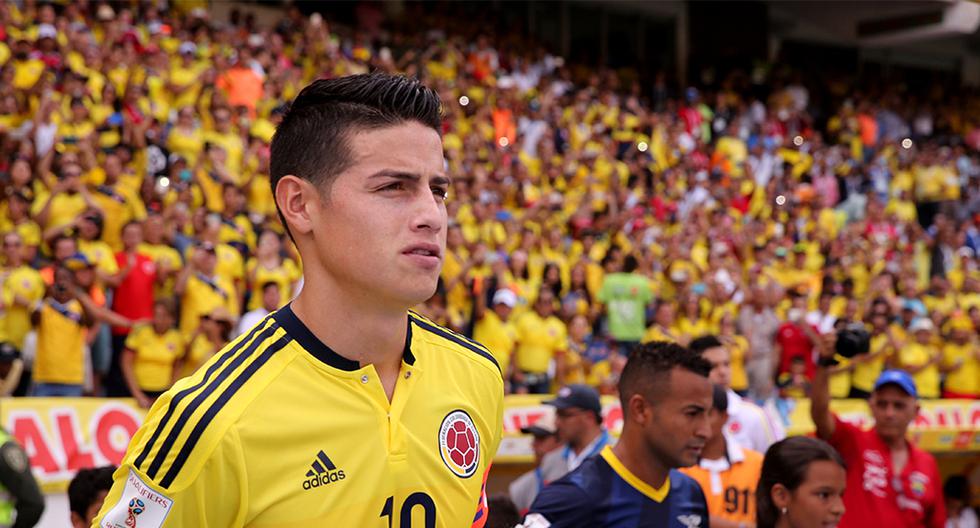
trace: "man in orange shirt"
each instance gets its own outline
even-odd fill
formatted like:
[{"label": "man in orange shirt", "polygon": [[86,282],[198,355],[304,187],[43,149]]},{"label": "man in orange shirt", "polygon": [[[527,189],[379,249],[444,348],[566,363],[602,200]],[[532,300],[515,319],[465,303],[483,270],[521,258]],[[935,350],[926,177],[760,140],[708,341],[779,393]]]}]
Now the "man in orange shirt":
[{"label": "man in orange shirt", "polygon": [[762,468],[763,457],[761,453],[742,447],[732,438],[723,432],[727,421],[728,395],[721,385],[714,385],[711,418],[712,437],[707,440],[697,465],[679,470],[693,478],[700,484],[706,498],[712,528],[755,528],[755,492]]},{"label": "man in orange shirt", "polygon": [[219,76],[216,82],[216,86],[226,92],[229,104],[233,107],[244,106],[248,108],[250,117],[254,119],[256,102],[262,99],[264,93],[262,76],[250,67],[251,57],[251,51],[246,47],[238,50],[238,59],[230,69]]}]

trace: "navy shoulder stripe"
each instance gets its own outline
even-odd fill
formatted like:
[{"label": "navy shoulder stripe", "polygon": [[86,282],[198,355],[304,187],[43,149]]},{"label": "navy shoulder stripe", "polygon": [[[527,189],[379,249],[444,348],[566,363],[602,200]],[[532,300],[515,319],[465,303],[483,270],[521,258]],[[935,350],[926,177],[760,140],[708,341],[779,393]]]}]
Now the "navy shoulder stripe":
[{"label": "navy shoulder stripe", "polygon": [[167,411],[157,426],[138,457],[134,461],[134,467],[141,468],[159,437],[166,428],[178,405],[187,397],[198,390],[210,381],[213,375],[242,350],[269,321],[272,315],[266,317],[263,321],[251,329],[248,334],[233,347],[218,358],[208,369],[200,381],[193,385],[176,393],[168,404]]},{"label": "navy shoulder stripe", "polygon": [[231,360],[227,367],[217,374],[213,380],[191,400],[177,419],[146,472],[147,476],[151,479],[155,479],[168,454],[172,449],[184,427],[196,411],[209,396],[214,393],[221,384],[226,380],[263,344],[273,335],[279,327],[273,321],[240,353],[228,356]]},{"label": "navy shoulder stripe", "polygon": [[453,342],[476,353],[490,361],[500,372],[501,370],[499,364],[491,352],[481,345],[463,336],[428,321],[412,312],[410,312],[410,320],[421,328]]},{"label": "navy shoulder stripe", "polygon": [[277,352],[288,344],[290,340],[289,335],[285,335],[266,347],[264,351],[237,376],[208,409],[195,426],[184,443],[171,466],[160,482],[161,487],[167,488],[171,485],[181,470],[208,426],[217,414],[249,379]]}]

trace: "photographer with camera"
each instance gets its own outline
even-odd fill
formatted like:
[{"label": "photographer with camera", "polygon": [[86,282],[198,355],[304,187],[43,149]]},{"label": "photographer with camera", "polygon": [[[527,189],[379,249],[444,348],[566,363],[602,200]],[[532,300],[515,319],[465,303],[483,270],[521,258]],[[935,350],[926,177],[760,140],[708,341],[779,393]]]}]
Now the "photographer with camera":
[{"label": "photographer with camera", "polygon": [[942,528],[946,519],[938,467],[932,455],[914,445],[905,437],[919,410],[918,391],[911,375],[899,370],[885,370],[876,380],[868,403],[874,420],[873,429],[865,430],[842,420],[830,410],[829,374],[836,363],[835,354],[849,358],[869,353],[869,337],[864,329],[851,326],[840,330],[834,347],[822,346],[811,390],[811,414],[818,437],[827,441],[839,451],[846,462],[848,480],[844,500],[846,511],[839,526],[846,528],[873,526],[927,526],[931,528]]}]

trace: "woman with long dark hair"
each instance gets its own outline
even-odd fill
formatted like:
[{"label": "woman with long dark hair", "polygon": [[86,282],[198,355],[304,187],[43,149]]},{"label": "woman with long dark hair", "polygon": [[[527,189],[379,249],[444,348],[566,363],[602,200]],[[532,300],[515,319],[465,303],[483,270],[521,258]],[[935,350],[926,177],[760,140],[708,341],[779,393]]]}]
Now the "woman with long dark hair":
[{"label": "woman with long dark hair", "polygon": [[814,438],[798,436],[784,439],[770,446],[765,455],[756,492],[756,502],[757,528],[824,528],[837,525],[844,513],[843,495],[846,483],[846,471],[844,462],[840,454],[826,442]]}]

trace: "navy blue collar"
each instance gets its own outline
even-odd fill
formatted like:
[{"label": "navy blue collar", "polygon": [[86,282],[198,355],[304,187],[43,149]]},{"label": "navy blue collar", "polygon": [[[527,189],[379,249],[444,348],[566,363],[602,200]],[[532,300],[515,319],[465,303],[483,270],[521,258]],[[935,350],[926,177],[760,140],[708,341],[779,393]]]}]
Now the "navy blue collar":
[{"label": "navy blue collar", "polygon": [[[339,370],[352,371],[360,369],[362,366],[359,362],[343,357],[317,338],[312,332],[296,315],[291,308],[291,304],[287,304],[272,315],[275,320],[293,340],[297,341],[306,351],[322,362]],[[409,365],[414,365],[415,357],[411,350],[412,331],[411,322],[406,311],[407,327],[406,340],[402,359]]]}]

